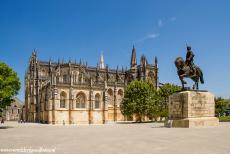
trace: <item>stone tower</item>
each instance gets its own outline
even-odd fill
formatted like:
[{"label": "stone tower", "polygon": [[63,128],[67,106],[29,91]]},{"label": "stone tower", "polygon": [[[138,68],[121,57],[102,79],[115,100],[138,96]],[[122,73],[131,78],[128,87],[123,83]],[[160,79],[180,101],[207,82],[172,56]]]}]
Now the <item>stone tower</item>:
[{"label": "stone tower", "polygon": [[149,64],[147,58],[143,54],[140,59],[140,64],[138,65],[137,63],[136,50],[134,46],[133,47],[131,57],[130,65],[130,69],[127,71],[126,72],[127,81],[128,83],[136,79],[141,80],[147,80],[151,82],[157,89],[158,87],[158,64],[157,57],[155,57],[155,60],[153,64]]}]

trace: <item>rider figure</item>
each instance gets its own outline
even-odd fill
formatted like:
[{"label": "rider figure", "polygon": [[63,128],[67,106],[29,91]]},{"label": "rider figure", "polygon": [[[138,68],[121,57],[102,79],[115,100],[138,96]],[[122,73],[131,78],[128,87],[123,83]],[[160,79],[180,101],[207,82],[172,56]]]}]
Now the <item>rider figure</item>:
[{"label": "rider figure", "polygon": [[187,66],[189,66],[192,71],[193,73],[194,71],[194,66],[193,59],[195,55],[193,53],[190,46],[187,46],[187,47],[186,61],[185,62]]}]

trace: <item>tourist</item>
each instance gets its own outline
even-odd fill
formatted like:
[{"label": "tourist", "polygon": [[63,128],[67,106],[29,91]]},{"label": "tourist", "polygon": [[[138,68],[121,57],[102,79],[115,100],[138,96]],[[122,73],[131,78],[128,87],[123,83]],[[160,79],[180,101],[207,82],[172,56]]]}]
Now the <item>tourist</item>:
[{"label": "tourist", "polygon": [[1,124],[4,124],[4,119],[2,117]]}]

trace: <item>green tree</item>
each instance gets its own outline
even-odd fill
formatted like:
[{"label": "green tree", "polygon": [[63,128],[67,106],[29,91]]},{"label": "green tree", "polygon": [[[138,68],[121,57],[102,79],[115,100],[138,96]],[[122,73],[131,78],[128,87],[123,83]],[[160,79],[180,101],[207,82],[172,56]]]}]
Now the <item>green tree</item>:
[{"label": "green tree", "polygon": [[167,83],[162,86],[160,88],[158,92],[160,99],[161,97],[160,101],[161,101],[159,109],[160,111],[159,110],[160,114],[160,117],[168,117],[168,108],[169,96],[173,94],[174,93],[181,91],[181,87],[178,86],[173,84]]},{"label": "green tree", "polygon": [[151,98],[151,94],[153,86],[149,83],[145,81],[141,80],[134,80],[127,86],[125,91],[124,98],[121,104],[121,110],[122,114],[128,116],[132,116],[133,114],[137,115],[138,119],[138,121],[142,121],[142,118],[147,115],[147,110],[150,103],[149,102]]},{"label": "green tree", "polygon": [[162,98],[159,94],[159,90],[158,92],[154,87],[152,90],[151,88],[151,92],[149,100],[147,106],[147,115],[150,119],[154,119],[156,121],[158,117],[160,117],[162,113],[160,112],[162,112],[161,109]]},{"label": "green tree", "polygon": [[215,99],[215,113],[219,116],[223,116],[226,111],[227,108],[227,104],[230,103],[226,100],[220,97],[216,98]]},{"label": "green tree", "polygon": [[155,119],[155,120],[159,117],[167,117],[168,115],[168,97],[172,94],[178,91],[180,91],[181,88],[177,86],[171,84],[167,84],[163,85],[158,91],[150,82],[141,80],[134,80],[126,87],[124,98],[121,104],[121,111],[123,115],[129,116],[136,115],[139,117],[138,121],[142,121],[143,116],[147,116],[151,119]]},{"label": "green tree", "polygon": [[12,96],[16,95],[18,92],[20,88],[20,81],[18,77],[16,72],[6,64],[1,62],[0,63],[0,108],[4,108],[12,102]]}]

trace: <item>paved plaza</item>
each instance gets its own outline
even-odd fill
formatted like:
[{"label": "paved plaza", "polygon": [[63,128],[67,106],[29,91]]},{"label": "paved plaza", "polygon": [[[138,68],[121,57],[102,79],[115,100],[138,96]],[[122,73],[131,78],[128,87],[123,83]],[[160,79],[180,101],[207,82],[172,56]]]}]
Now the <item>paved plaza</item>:
[{"label": "paved plaza", "polygon": [[25,148],[38,149],[40,148],[55,149],[55,153],[97,154],[102,154],[100,153],[109,154],[129,154],[186,154],[230,154],[230,144],[229,146],[230,137],[229,133],[230,129],[230,123],[220,123],[220,127],[208,128],[196,128],[192,129],[172,128],[164,128],[162,123],[154,124],[156,123],[136,124],[117,124],[95,125],[86,125],[72,126],[33,124],[34,123],[19,124],[15,122],[7,122],[0,127],[0,149],[10,149]]}]

